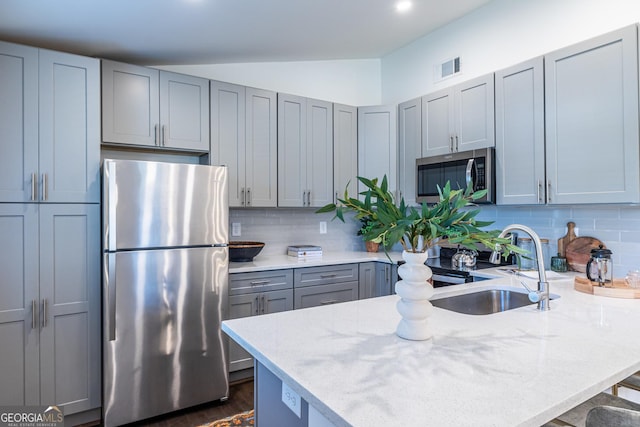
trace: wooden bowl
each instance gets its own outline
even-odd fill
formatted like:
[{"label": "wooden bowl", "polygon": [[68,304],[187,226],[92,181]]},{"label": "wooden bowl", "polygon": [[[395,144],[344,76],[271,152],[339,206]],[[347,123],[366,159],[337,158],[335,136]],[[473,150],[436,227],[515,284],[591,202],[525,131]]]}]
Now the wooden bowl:
[{"label": "wooden bowl", "polygon": [[231,262],[251,262],[255,256],[259,254],[262,249],[266,244],[262,242],[244,241],[229,241],[229,258]]}]

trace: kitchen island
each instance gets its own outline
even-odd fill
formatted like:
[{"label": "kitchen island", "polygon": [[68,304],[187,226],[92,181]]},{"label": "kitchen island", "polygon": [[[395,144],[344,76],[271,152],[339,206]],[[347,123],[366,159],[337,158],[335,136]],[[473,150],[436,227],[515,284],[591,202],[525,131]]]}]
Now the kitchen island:
[{"label": "kitchen island", "polygon": [[[551,302],[551,311],[539,313],[533,305],[490,315],[476,316],[435,308],[430,319],[434,335],[431,340],[419,342],[407,341],[395,336],[395,328],[400,318],[394,307],[399,298],[395,295],[307,309],[232,320],[223,323],[223,330],[256,358],[256,402],[258,426],[267,427],[277,418],[282,426],[330,425],[345,426],[410,425],[457,426],[539,426],[593,396],[640,369],[640,301],[598,297],[574,291],[572,279],[550,280],[550,291],[560,297]],[[436,289],[434,298],[501,286],[522,287],[514,277],[503,278]],[[289,403],[302,406],[301,419],[281,403],[281,382],[302,398]],[[535,280],[528,280],[530,286],[535,287]]]}]

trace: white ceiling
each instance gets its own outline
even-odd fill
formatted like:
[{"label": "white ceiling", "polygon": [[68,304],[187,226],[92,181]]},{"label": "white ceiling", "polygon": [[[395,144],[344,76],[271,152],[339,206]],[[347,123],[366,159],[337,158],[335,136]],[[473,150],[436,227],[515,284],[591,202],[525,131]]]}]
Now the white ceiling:
[{"label": "white ceiling", "polygon": [[489,2],[491,0],[413,0],[413,10],[402,15],[395,11],[394,0],[0,0],[0,40],[141,64],[191,64],[379,58]]}]

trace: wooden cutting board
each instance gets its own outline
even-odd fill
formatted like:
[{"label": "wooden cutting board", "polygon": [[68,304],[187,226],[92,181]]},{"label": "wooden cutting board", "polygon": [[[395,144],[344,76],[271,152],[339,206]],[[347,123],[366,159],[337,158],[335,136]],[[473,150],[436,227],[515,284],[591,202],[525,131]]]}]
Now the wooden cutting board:
[{"label": "wooden cutting board", "polygon": [[574,288],[578,291],[595,295],[618,298],[640,298],[640,289],[632,288],[626,283],[624,279],[613,279],[613,282],[610,287],[600,287],[598,283],[590,281],[585,277],[574,277]]},{"label": "wooden cutting board", "polygon": [[570,270],[585,273],[586,271],[586,265],[590,258],[591,249],[596,249],[600,247],[606,248],[603,242],[598,239],[591,237],[577,237],[568,243],[565,247],[565,256]]},{"label": "wooden cutting board", "polygon": [[566,235],[558,239],[558,253],[563,257],[565,256],[566,246],[573,240],[577,238],[576,234],[574,229],[576,224],[573,222],[567,222],[567,231]]}]

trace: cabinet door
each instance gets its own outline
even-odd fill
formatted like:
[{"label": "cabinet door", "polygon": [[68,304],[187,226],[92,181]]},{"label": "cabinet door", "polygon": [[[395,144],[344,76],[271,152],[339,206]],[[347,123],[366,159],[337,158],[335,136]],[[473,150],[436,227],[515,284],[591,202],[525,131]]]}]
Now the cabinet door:
[{"label": "cabinet door", "polygon": [[543,58],[540,57],[495,73],[496,115],[496,187],[498,204],[545,204],[544,115],[544,69]]},{"label": "cabinet door", "polygon": [[37,190],[34,186],[38,181],[38,49],[4,42],[0,42],[0,107],[0,196],[0,202],[23,202],[38,199]]},{"label": "cabinet door", "polygon": [[277,167],[278,163],[277,152],[277,116],[276,93],[269,91],[251,88],[246,88],[246,165],[245,174],[246,180],[247,206],[262,207],[277,207]]},{"label": "cabinet door", "polygon": [[[389,191],[397,197],[397,147],[396,120],[397,110],[395,106],[375,106],[358,108],[358,175],[371,179],[378,177],[380,183],[384,175],[388,177]],[[358,191],[363,191],[367,188],[359,183]]]},{"label": "cabinet door", "polygon": [[358,281],[312,286],[294,289],[294,309],[298,309],[351,301],[358,299]]},{"label": "cabinet door", "polygon": [[246,119],[245,110],[245,87],[217,81],[211,81],[211,104],[210,108],[211,114],[211,146],[210,163],[214,165],[224,165],[228,167],[229,207],[240,207],[245,205],[245,158],[247,154],[245,150],[245,123]]},{"label": "cabinet door", "polygon": [[334,104],[333,134],[334,142],[334,158],[333,162],[334,168],[334,187],[335,197],[334,202],[339,198],[343,198],[345,188],[347,188],[349,194],[356,194],[357,190],[358,162],[357,155],[358,157],[357,138],[358,133],[357,116],[357,108],[339,104]]},{"label": "cabinet door", "polygon": [[99,407],[101,397],[100,298],[100,205],[52,205],[40,205],[40,354],[41,376],[41,403],[53,403],[64,406],[65,415]]},{"label": "cabinet door", "polygon": [[638,112],[638,60],[637,29],[635,25],[545,55],[546,143],[546,155],[548,203],[556,204],[573,203],[608,203],[629,202],[636,203],[640,201],[639,182]]},{"label": "cabinet door", "polygon": [[144,67],[110,61],[102,60],[102,142],[149,146],[157,146],[159,142],[159,71]]},{"label": "cabinet door", "polygon": [[422,97],[422,157],[427,157],[437,155],[447,154],[454,151],[454,142],[453,95],[451,89],[445,89],[426,95]]},{"label": "cabinet door", "polygon": [[333,105],[329,102],[311,99],[307,99],[307,114],[306,163],[305,169],[307,185],[307,200],[305,206],[320,207],[333,202]]},{"label": "cabinet door", "polygon": [[455,151],[458,152],[491,147],[495,146],[494,117],[494,74],[490,74],[458,85],[454,87],[455,125]]},{"label": "cabinet door", "polygon": [[40,200],[48,202],[77,203],[100,203],[100,65],[99,60],[85,57],[40,49],[39,54],[39,148]]},{"label": "cabinet door", "polygon": [[370,298],[375,296],[376,280],[376,263],[372,262],[365,263],[359,263],[359,292],[358,298],[361,299]]},{"label": "cabinet door", "polygon": [[209,81],[205,79],[171,72],[161,71],[159,89],[161,146],[169,148],[202,152],[209,152],[210,145],[209,130]]},{"label": "cabinet door", "polygon": [[392,282],[392,265],[385,263],[376,263],[376,287],[374,297],[383,296],[393,294],[392,289],[395,282]]},{"label": "cabinet door", "polygon": [[421,157],[421,136],[422,132],[421,117],[421,98],[412,100],[399,104],[398,109],[398,137],[399,161],[398,180],[400,195],[408,205],[416,205],[416,159]]},{"label": "cabinet door", "polygon": [[38,206],[34,204],[0,204],[0,233],[3,243],[0,247],[0,320],[0,363],[0,401],[2,405],[15,405],[19,406],[40,404],[39,355],[39,315],[40,299],[38,289]]},{"label": "cabinet door", "polygon": [[278,207],[299,207],[306,206],[307,202],[306,194],[308,190],[306,176],[307,145],[306,98],[278,93]]},{"label": "cabinet door", "polygon": [[293,310],[293,290],[289,289],[290,290],[285,290],[265,292],[260,295],[261,310],[261,314],[266,314],[286,311]]},{"label": "cabinet door", "polygon": [[[259,314],[260,294],[246,294],[229,296],[229,318],[234,319],[248,317]],[[230,372],[251,368],[253,367],[253,359],[248,352],[247,352],[233,340],[229,339],[229,356],[230,364],[229,368]]]}]

